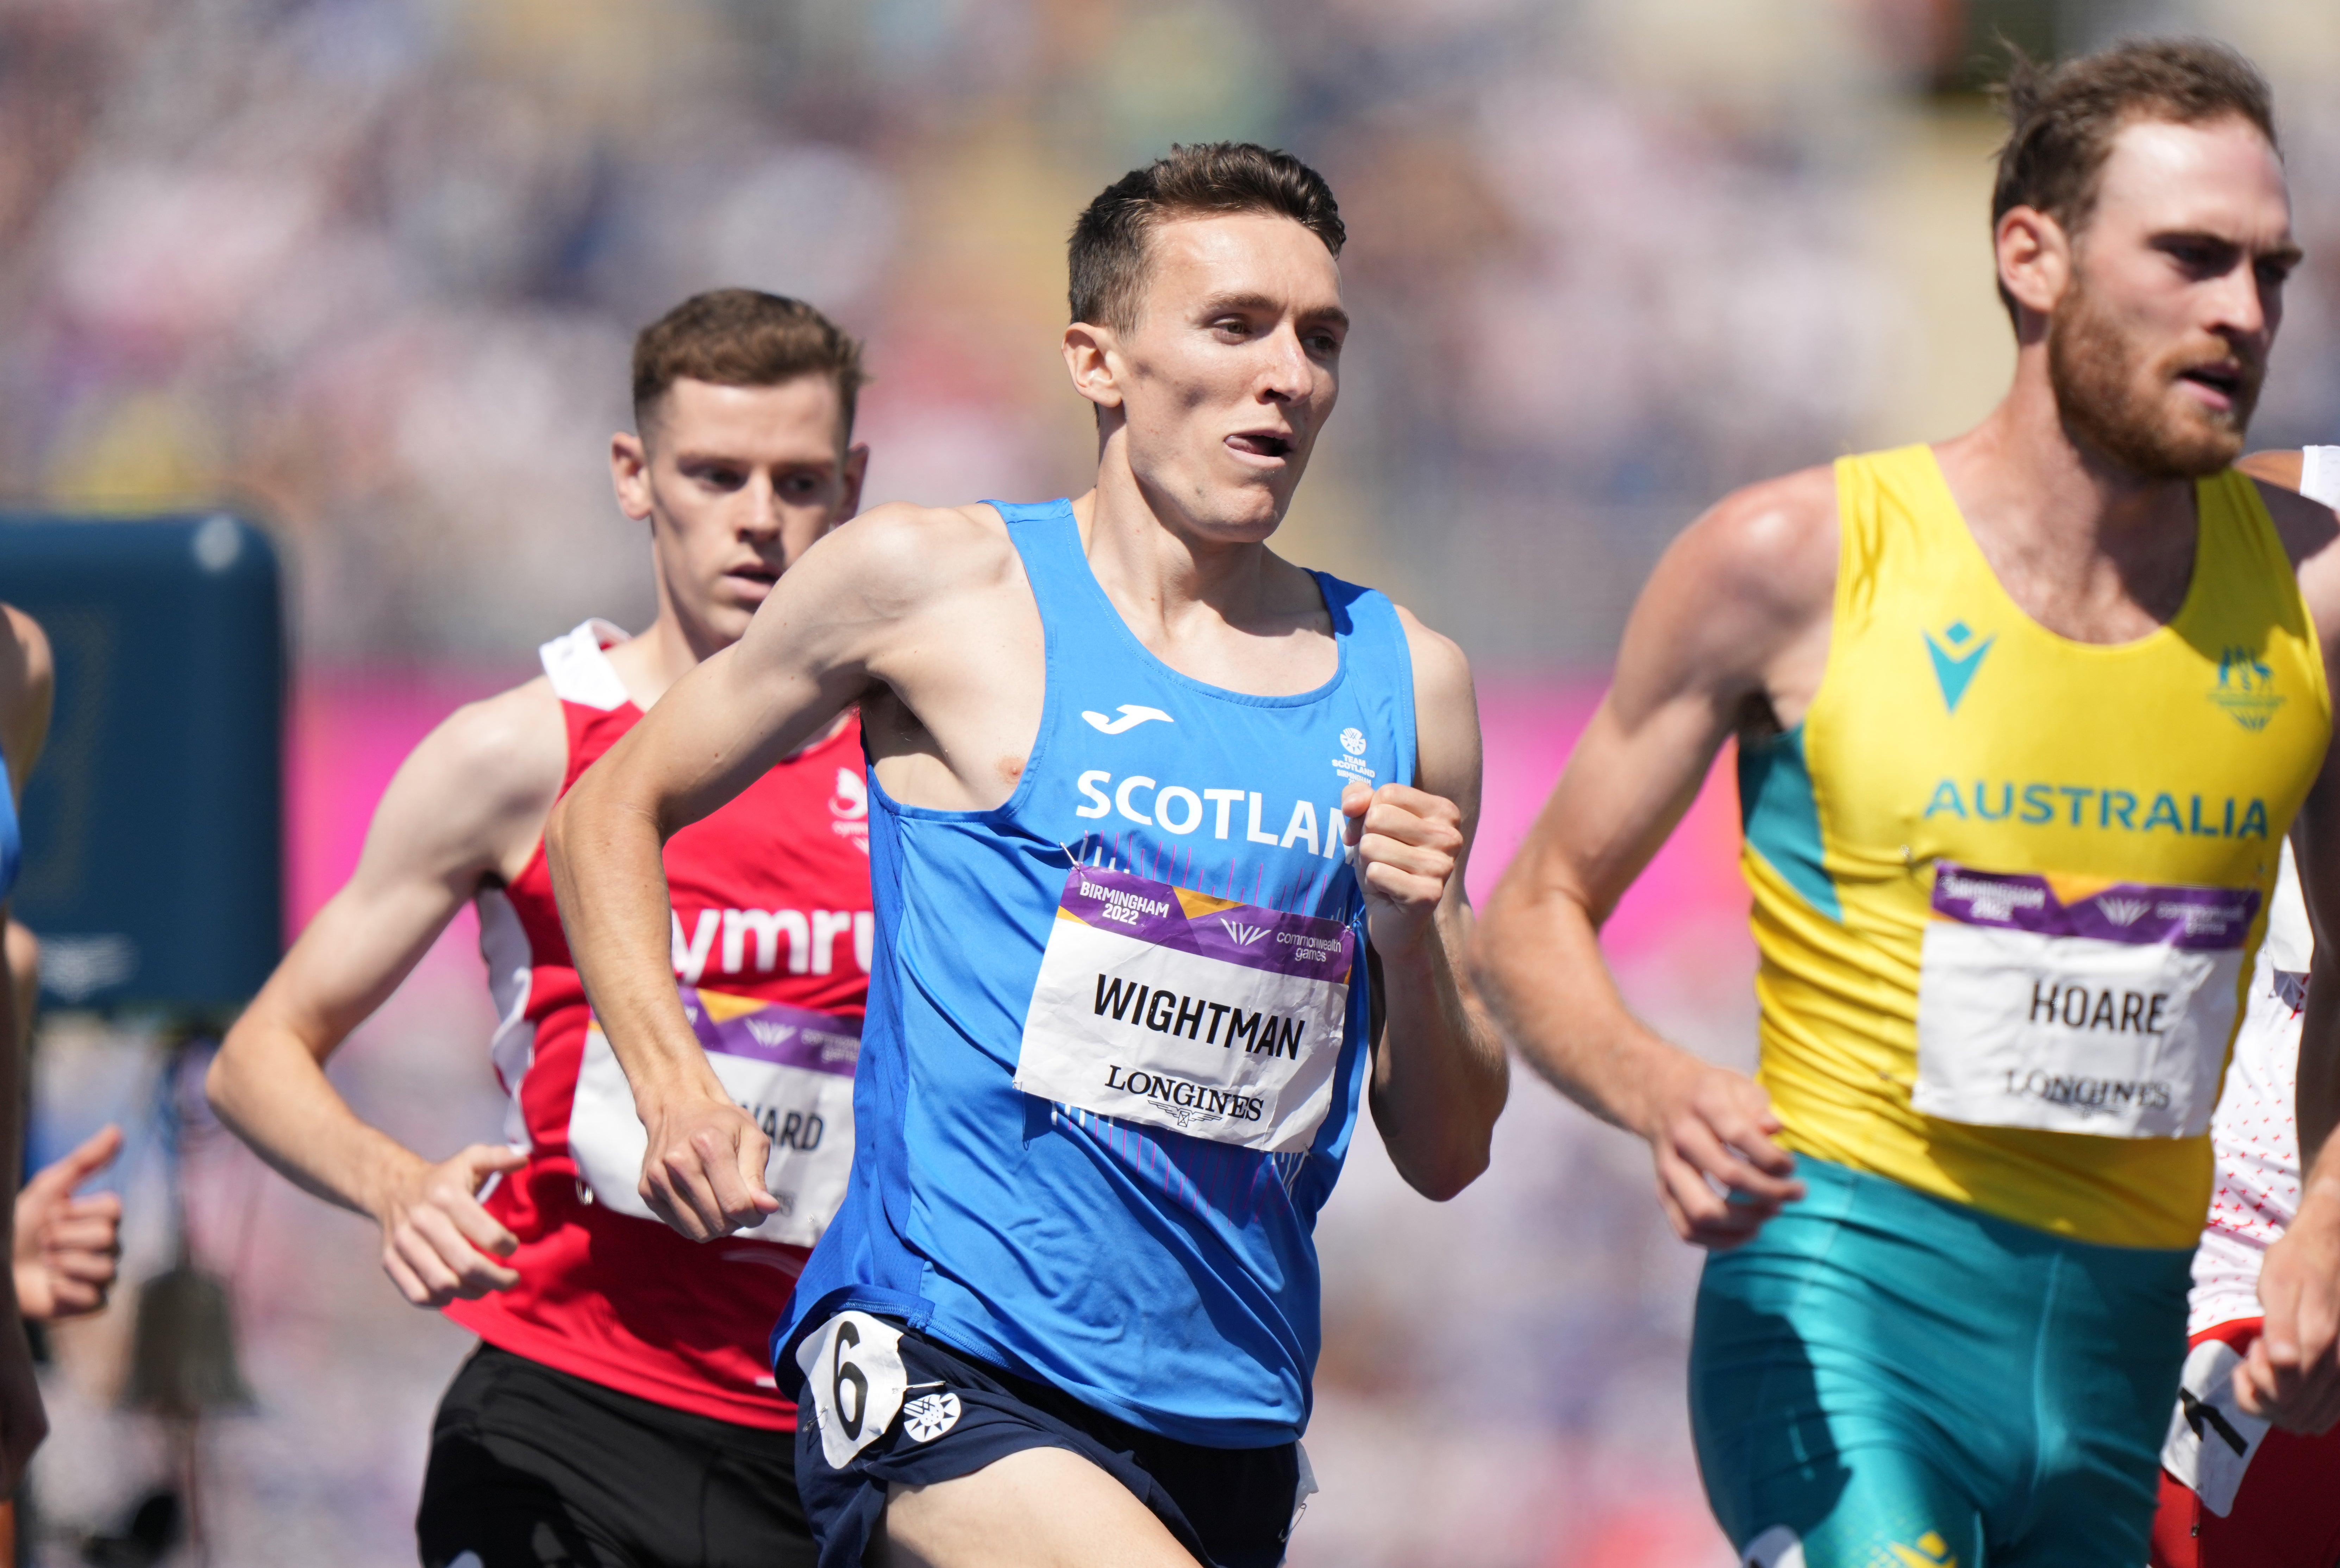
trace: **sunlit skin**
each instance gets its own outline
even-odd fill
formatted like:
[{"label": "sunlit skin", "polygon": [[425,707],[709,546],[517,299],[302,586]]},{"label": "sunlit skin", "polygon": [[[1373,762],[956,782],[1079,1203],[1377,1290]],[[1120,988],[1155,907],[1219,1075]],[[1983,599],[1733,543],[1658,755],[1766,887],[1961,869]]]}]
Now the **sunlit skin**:
[{"label": "sunlit skin", "polygon": [[[653,567],[664,613],[650,635],[679,637],[689,656],[677,673],[739,639],[778,576],[836,521],[856,511],[868,456],[867,446],[847,444],[835,381],[819,373],[769,386],[729,386],[689,379],[678,380],[647,415],[643,432],[620,432],[610,439],[610,466],[618,500],[627,517],[650,525]],[[660,660],[670,662],[679,650],[661,648]]]},{"label": "sunlit skin", "polygon": [[[2192,125],[2134,120],[2115,134],[2092,210],[2073,232],[2030,206],[2006,213],[1993,233],[1999,283],[2017,306],[2018,363],[2008,394],[1977,428],[1934,449],[1976,543],[2013,600],[2046,629],[2081,643],[2118,644],[2147,635],[2177,613],[2193,573],[2196,524],[2192,473],[2215,472],[2236,455],[2281,316],[2283,283],[2299,260],[2279,159],[2256,126],[2234,116]],[[1661,1206],[1684,1239],[1718,1250],[1740,1245],[1800,1191],[1767,1095],[1755,1082],[1666,1043],[1627,1010],[1601,958],[1596,931],[1690,803],[1725,739],[1799,725],[1820,683],[1828,658],[1839,551],[1833,471],[1818,467],[1742,489],[1692,524],[1666,553],[1629,620],[1612,683],[1537,825],[1490,901],[1475,960],[1482,986],[1527,1058],[1586,1107],[1649,1140]],[[2312,1180],[2293,1233],[2270,1254],[2262,1285],[2269,1326],[2248,1367],[2259,1404],[2284,1424],[2316,1431],[2340,1417],[2340,1170],[2321,1199]],[[2315,620],[2332,679],[2340,680],[2340,554],[2331,513],[2276,487],[2260,489]],[[2327,762],[2297,829],[2311,912],[2340,938],[2340,771]],[[2331,1039],[2334,1023],[2335,983],[2311,989],[2308,1039]]]},{"label": "sunlit skin", "polygon": [[1077,323],[1066,332],[1063,350],[1076,388],[1099,408],[1100,490],[1125,473],[1160,523],[1196,544],[1258,544],[1279,526],[1337,395],[1339,358],[1349,326],[1335,260],[1313,233],[1281,216],[1246,213],[1164,223],[1149,234],[1150,278],[1132,329]]},{"label": "sunlit skin", "polygon": [[2254,127],[2232,120],[2210,128],[2136,124],[2117,137],[2093,217],[2073,243],[2026,209],[2007,215],[2000,231],[2003,266],[2024,283],[2028,316],[2046,298],[2057,319],[2048,331],[2051,378],[2078,444],[2153,480],[2213,471],[2236,457],[2281,317],[2283,285],[2301,255],[2290,232],[2288,200],[2275,154]]},{"label": "sunlit skin", "polygon": [[2154,359],[2186,367],[2157,385],[2172,422],[2232,425],[2238,408],[2236,382],[2261,377],[2283,314],[2283,287],[2303,255],[2291,233],[2289,200],[2280,162],[2255,128],[2232,119],[2208,128],[2144,123],[2125,129],[2107,166],[2097,208],[2077,247],[2096,293],[2118,304],[2123,332]]},{"label": "sunlit skin", "polygon": [[[2114,643],[2146,635],[2181,603],[2192,570],[2194,511],[2191,482],[2128,471],[2075,432],[2048,371],[2048,342],[2057,312],[2093,311],[2121,334],[2124,373],[2115,397],[2163,446],[2236,455],[2280,319],[2283,282],[2298,260],[2280,166],[2264,138],[2245,121],[2227,120],[2203,126],[2133,123],[2116,136],[2095,206],[2077,242],[2051,217],[2026,206],[2007,213],[1997,228],[2000,282],[2018,304],[2018,371],[2011,393],[1976,431],[1938,445],[1938,458],[1979,546],[2015,600],[2049,628],[2082,641]],[[1793,724],[1802,707],[1791,698],[1778,717]]]}]

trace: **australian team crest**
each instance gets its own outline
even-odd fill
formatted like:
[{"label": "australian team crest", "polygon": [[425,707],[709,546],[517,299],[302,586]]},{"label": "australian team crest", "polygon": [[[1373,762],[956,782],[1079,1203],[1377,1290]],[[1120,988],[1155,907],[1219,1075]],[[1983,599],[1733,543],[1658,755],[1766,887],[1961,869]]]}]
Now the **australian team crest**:
[{"label": "australian team crest", "polygon": [[2209,694],[2210,700],[2235,719],[2246,730],[2262,732],[2286,699],[2274,690],[2274,671],[2248,648],[2232,645],[2221,650],[2217,685]]}]

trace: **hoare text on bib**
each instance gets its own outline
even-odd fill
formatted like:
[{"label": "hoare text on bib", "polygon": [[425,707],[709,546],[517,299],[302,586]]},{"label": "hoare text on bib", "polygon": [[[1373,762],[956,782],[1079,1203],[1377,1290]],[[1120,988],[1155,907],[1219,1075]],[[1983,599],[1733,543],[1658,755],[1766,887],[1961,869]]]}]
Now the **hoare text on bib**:
[{"label": "hoare text on bib", "polygon": [[1328,1111],[1344,1033],[1356,938],[1344,922],[1245,905],[1114,870],[1076,867],[1066,879],[1028,1010],[1014,1083],[1023,1092],[1096,1114],[1269,1153],[1306,1150]]},{"label": "hoare text on bib", "polygon": [[[807,1247],[816,1244],[845,1196],[854,1142],[852,1081],[859,1049],[858,1021],[781,1004],[679,986],[684,1011],[726,1092],[752,1116],[771,1141],[764,1181],[781,1206],[742,1237]],[[569,1129],[570,1154],[596,1202],[617,1212],[656,1221],[638,1190],[648,1140],[630,1086],[597,1019],[588,1028]]]},{"label": "hoare text on bib", "polygon": [[1918,1004],[1918,1073],[1911,1103],[1920,1113],[1968,1124],[2127,1137],[2187,1137],[2207,1131],[2236,1011],[2245,945],[2261,900],[2257,890],[2174,886],[1980,871],[1943,860],[1937,865],[1930,921],[1923,938]]}]

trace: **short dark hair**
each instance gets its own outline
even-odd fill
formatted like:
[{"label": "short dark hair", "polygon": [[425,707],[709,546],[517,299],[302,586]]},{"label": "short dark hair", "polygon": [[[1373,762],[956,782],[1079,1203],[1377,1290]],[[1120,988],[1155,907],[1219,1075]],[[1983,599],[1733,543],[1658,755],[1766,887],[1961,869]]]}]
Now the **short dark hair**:
[{"label": "short dark hair", "polygon": [[850,439],[858,392],[867,379],[861,362],[861,345],[819,311],[801,301],[744,288],[726,288],[696,293],[639,333],[632,355],[632,397],[637,430],[647,434],[647,422],[676,380],[693,379],[720,385],[755,387],[777,385],[808,374],[827,374],[836,384],[841,416],[840,439]]},{"label": "short dark hair", "polygon": [[[2017,52],[2002,92],[2010,133],[1998,155],[1992,205],[1992,230],[2010,209],[2026,205],[2046,213],[2076,237],[2091,218],[2112,143],[2124,126],[2137,120],[2197,125],[2232,117],[2246,120],[2280,152],[2268,84],[2247,58],[2222,45],[2200,37],[2126,40],[2102,51],[2043,67]],[[2016,305],[2001,285],[2000,296],[2013,316]]]},{"label": "short dark hair", "polygon": [[1244,142],[1174,145],[1167,154],[1115,182],[1087,205],[1074,226],[1068,245],[1071,319],[1128,331],[1135,325],[1143,293],[1150,233],[1159,223],[1178,218],[1257,212],[1290,217],[1315,234],[1336,258],[1345,243],[1345,230],[1330,186],[1318,173],[1288,154]]}]

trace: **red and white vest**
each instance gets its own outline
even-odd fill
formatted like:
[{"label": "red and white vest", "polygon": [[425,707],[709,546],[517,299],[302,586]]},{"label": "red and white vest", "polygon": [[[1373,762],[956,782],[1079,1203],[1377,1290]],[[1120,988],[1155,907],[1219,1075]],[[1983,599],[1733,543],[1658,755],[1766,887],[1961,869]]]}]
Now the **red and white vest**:
[{"label": "red and white vest", "polygon": [[[868,804],[858,719],[776,768],[719,810],[675,834],[663,851],[673,910],[673,961],[686,1009],[719,1077],[774,1139],[767,1182],[783,1206],[754,1232],[695,1245],[651,1216],[635,1191],[646,1139],[622,1075],[592,1018],[563,935],[541,845],[512,885],[478,895],[481,948],[501,1022],[492,1041],[493,1066],[511,1099],[509,1138],[530,1152],[529,1164],[491,1187],[484,1206],[518,1237],[516,1287],[447,1306],[447,1315],[501,1348],[572,1374],[676,1409],[771,1430],[793,1429],[796,1409],[776,1393],[764,1348],[806,1257],[842,1196],[853,1144],[851,1082],[866,997],[873,928],[868,861]],[[567,724],[568,757],[562,793],[641,718],[603,651],[625,634],[591,620],[540,650]]]}]

